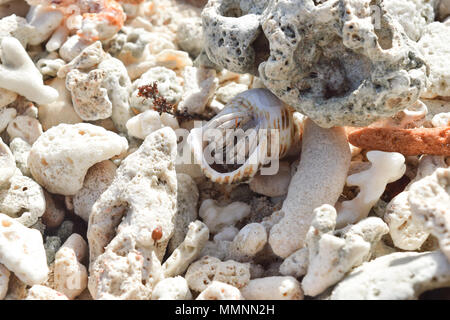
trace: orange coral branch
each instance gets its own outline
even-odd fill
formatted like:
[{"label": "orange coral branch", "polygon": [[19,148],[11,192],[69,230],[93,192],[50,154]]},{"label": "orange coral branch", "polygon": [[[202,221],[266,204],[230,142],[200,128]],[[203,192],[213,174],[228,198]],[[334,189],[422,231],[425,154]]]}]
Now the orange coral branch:
[{"label": "orange coral branch", "polygon": [[401,128],[367,127],[355,130],[348,134],[348,141],[355,146],[368,150],[377,150],[389,152],[397,152],[406,155],[416,155],[425,154],[450,156],[450,127],[432,128],[399,129]]}]

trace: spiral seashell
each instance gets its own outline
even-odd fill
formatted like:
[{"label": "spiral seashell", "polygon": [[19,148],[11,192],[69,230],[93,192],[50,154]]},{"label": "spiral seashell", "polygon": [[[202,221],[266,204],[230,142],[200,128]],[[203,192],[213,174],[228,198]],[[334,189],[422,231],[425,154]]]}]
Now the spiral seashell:
[{"label": "spiral seashell", "polygon": [[[254,176],[261,167],[273,160],[277,160],[286,155],[292,145],[299,140],[299,133],[294,123],[293,110],[267,89],[251,89],[239,94],[228,103],[223,110],[202,127],[192,129],[188,139],[195,162],[200,165],[204,174],[215,183],[230,184],[245,181]],[[214,163],[207,161],[205,152],[211,152],[211,144],[214,148]],[[243,161],[236,163],[227,163],[228,159],[240,159]],[[222,158],[225,164],[217,163]],[[209,138],[213,139],[208,146]]]}]

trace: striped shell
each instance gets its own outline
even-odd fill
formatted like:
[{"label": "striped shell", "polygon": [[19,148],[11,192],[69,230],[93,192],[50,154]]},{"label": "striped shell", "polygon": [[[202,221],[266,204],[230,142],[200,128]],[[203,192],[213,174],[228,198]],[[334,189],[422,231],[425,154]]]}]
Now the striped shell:
[{"label": "striped shell", "polygon": [[[261,167],[272,160],[277,160],[286,155],[293,143],[299,139],[299,135],[294,124],[293,113],[289,106],[280,100],[267,89],[251,89],[239,94],[228,103],[223,110],[202,127],[192,129],[188,139],[195,162],[200,165],[203,172],[212,181],[223,184],[230,184],[244,181],[254,176]],[[241,129],[246,132],[250,129],[256,129],[252,132],[258,132],[258,142],[254,139],[248,145],[244,142],[244,147],[239,148],[239,142],[225,141],[223,152],[232,152],[236,154],[244,151],[246,160],[239,168],[226,172],[220,172],[214,168],[206,161],[204,153],[205,147],[205,133],[209,129],[220,129],[224,135],[226,129]],[[268,146],[268,137],[274,128],[278,134],[278,144]],[[269,147],[275,147],[274,153]],[[224,149],[231,146],[235,146],[230,149]]]}]

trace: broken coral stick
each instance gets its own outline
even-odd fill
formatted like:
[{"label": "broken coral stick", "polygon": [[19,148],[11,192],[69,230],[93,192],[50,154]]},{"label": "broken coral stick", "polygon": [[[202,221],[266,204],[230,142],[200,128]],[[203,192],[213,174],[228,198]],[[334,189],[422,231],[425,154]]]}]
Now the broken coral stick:
[{"label": "broken coral stick", "polygon": [[409,156],[424,154],[450,156],[450,127],[402,129],[396,128],[383,128],[379,127],[375,128],[366,127],[351,132],[348,136],[348,140],[353,145],[368,150],[377,150],[389,152],[397,152]]}]

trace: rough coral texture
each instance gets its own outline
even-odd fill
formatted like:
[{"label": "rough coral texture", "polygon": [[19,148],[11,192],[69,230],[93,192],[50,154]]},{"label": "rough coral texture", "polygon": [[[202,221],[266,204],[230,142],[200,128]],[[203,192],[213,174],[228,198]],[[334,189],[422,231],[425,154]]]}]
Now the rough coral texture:
[{"label": "rough coral texture", "polygon": [[441,250],[447,257],[450,262],[450,168],[439,168],[432,174],[422,179],[411,186],[408,197],[408,200],[412,210],[413,218],[417,219],[422,222],[426,229],[439,240],[439,246]]},{"label": "rough coral texture", "polygon": [[[287,198],[284,202],[281,210],[284,214],[283,218],[270,229],[269,243],[275,254],[285,258],[295,251],[304,246],[306,235],[313,217],[313,210],[324,204],[334,205],[342,192],[350,163],[351,156],[344,129],[338,127],[330,129],[323,129],[307,119],[305,123],[302,146],[302,157],[296,173],[293,177],[289,186]],[[328,161],[331,157],[334,161]]]},{"label": "rough coral texture", "polygon": [[10,275],[10,271],[0,264],[0,300],[1,300],[6,296],[8,289],[9,279]]},{"label": "rough coral texture", "polygon": [[333,289],[330,299],[335,300],[349,299],[354,300],[410,300],[417,299],[421,293],[436,288],[447,287],[450,283],[450,263],[442,253],[438,251],[421,253],[413,252],[399,252],[386,255],[366,263],[355,269]]},{"label": "rough coral texture", "polygon": [[450,25],[438,22],[433,22],[424,28],[422,36],[418,43],[421,52],[430,68],[430,73],[429,77],[430,83],[426,90],[422,95],[422,97],[430,99],[440,96],[446,97],[450,96],[450,72],[446,63],[444,62],[450,60],[450,49],[448,44],[450,40]]},{"label": "rough coral texture", "polygon": [[84,179],[83,186],[73,197],[73,205],[75,214],[79,216],[87,222],[91,213],[92,207],[104,191],[107,189],[114,179],[117,168],[112,161],[106,160],[96,164],[89,169]]},{"label": "rough coral texture", "polygon": [[302,287],[306,295],[315,296],[321,293],[327,288],[341,280],[352,268],[361,264],[369,259],[375,246],[380,240],[383,235],[387,234],[389,230],[386,224],[380,219],[376,217],[370,217],[361,221],[354,225],[350,225],[345,230],[334,231],[336,224],[336,211],[331,205],[324,205],[314,210],[315,216],[308,232],[306,240],[309,252],[307,273],[302,281]]},{"label": "rough coral texture", "polygon": [[30,170],[35,180],[42,186],[52,193],[67,195],[72,195],[78,192],[83,186],[83,181],[88,169],[94,164],[113,157],[120,154],[126,150],[128,146],[126,139],[101,127],[86,123],[72,124],[61,124],[48,130],[38,138],[31,148],[29,159]]},{"label": "rough coral texture", "polygon": [[28,156],[31,149],[31,145],[29,145],[26,141],[19,137],[18,137],[11,140],[10,145],[11,151],[15,159],[16,165],[23,175],[27,176],[31,176],[31,173],[28,166]]},{"label": "rough coral texture", "polygon": [[28,291],[28,293],[25,299],[26,300],[68,300],[68,298],[62,293],[52,289],[46,286],[40,285],[33,285]]},{"label": "rough coral texture", "polygon": [[[373,2],[369,0],[356,1],[333,0],[319,3],[309,0],[274,1],[217,0],[209,2],[202,13],[206,52],[211,61],[234,72],[259,74],[265,86],[285,102],[311,118],[322,127],[331,127],[337,125],[366,125],[380,118],[392,115],[417,100],[427,84],[425,63],[413,41],[408,38],[399,22],[386,12],[381,0]],[[372,6],[378,6],[377,19],[372,19]]]},{"label": "rough coral texture", "polygon": [[56,253],[55,257],[54,274],[54,285],[56,290],[64,294],[70,299],[73,299],[82,293],[87,286],[88,279],[88,275],[86,267],[80,263],[87,254],[87,243],[80,235],[73,233]]},{"label": "rough coral texture", "polygon": [[148,136],[138,150],[127,157],[118,168],[113,182],[94,204],[89,220],[88,235],[90,254],[90,266],[89,289],[94,299],[120,298],[125,299],[149,299],[154,286],[162,274],[160,262],[164,254],[169,240],[173,233],[173,218],[176,212],[177,184],[174,162],[176,155],[176,136],[171,128],[163,128]]},{"label": "rough coral texture", "polygon": [[405,190],[392,199],[388,204],[384,214],[384,218],[390,229],[390,235],[395,246],[404,250],[416,250],[420,248],[429,236],[429,233],[421,222],[416,219],[413,219],[413,215],[410,203],[408,200],[409,196],[409,191],[414,184],[420,181],[424,178],[431,175],[439,168],[446,168],[447,166],[442,156],[431,156],[427,155],[422,157],[419,161],[417,172],[412,181],[406,186]]},{"label": "rough coral texture", "polygon": [[43,216],[46,206],[43,189],[31,178],[16,173],[9,181],[9,184],[7,188],[0,190],[0,212],[8,215],[27,227],[34,225],[38,220],[39,217]]},{"label": "rough coral texture", "polygon": [[13,155],[9,147],[0,139],[0,185],[2,185],[9,181],[10,178],[15,174],[16,170],[15,160]]}]

